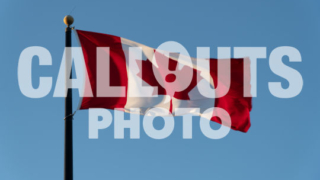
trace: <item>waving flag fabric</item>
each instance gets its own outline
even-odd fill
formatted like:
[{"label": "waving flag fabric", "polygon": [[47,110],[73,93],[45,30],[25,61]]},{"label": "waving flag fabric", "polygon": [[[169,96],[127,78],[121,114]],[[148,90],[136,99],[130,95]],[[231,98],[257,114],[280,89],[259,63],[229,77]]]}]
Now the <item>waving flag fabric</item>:
[{"label": "waving flag fabric", "polygon": [[[250,88],[244,88],[245,85],[250,86],[250,62],[248,58],[238,59],[230,59],[230,89],[224,96],[219,97],[220,91],[215,90],[213,95],[219,98],[210,98],[200,93],[198,89],[204,89],[207,82],[213,87],[226,86],[227,78],[218,76],[218,63],[224,63],[224,60],[210,59],[209,64],[208,72],[197,64],[197,58],[191,58],[191,64],[186,63],[181,65],[183,62],[184,55],[172,54],[168,57],[152,48],[127,39],[111,35],[78,30],[76,30],[82,49],[87,70],[90,86],[86,86],[85,93],[91,87],[93,97],[83,97],[79,109],[100,108],[113,109],[118,108],[126,112],[135,113],[133,108],[140,108],[139,113],[146,115],[149,109],[156,107],[166,109],[174,115],[182,115],[177,113],[177,108],[189,108],[188,113],[199,115],[208,108],[217,107],[221,108],[227,111],[231,118],[231,128],[238,131],[247,132],[250,126],[251,97],[244,97],[245,90],[250,91]],[[118,92],[119,96],[107,97],[103,97],[97,96],[98,89],[97,88],[98,81],[97,70],[110,73],[104,79],[110,83],[110,86],[121,87],[121,91]],[[176,70],[188,75],[192,74],[189,86],[180,91],[175,91],[183,82],[173,84],[167,83],[175,80],[175,75],[167,75],[168,70]],[[109,68],[97,64],[98,51],[97,47],[107,47],[110,49],[104,53],[110,57]],[[132,52],[128,51],[130,47],[140,47],[142,52]],[[129,69],[129,57],[135,56],[135,62]],[[220,118],[215,116],[210,118],[211,120],[221,124]],[[210,74],[210,80],[203,77],[203,74]],[[161,115],[160,111],[152,115]],[[148,88],[143,88],[137,83],[142,83],[142,86]],[[193,109],[201,109],[197,112]],[[153,56],[156,61],[152,61]],[[178,62],[177,59],[183,60]]]}]

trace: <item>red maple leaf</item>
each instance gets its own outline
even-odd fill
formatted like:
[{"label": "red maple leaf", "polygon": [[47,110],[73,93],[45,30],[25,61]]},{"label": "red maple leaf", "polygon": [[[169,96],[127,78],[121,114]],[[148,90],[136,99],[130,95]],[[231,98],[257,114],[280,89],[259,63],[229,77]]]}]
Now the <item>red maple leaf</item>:
[{"label": "red maple leaf", "polygon": [[[143,80],[150,85],[158,88],[158,95],[168,95],[177,99],[184,100],[190,100],[189,92],[196,87],[198,82],[202,79],[199,75],[200,71],[185,65],[180,71],[177,67],[177,61],[167,57],[163,54],[155,52],[155,57],[158,67],[155,66],[149,59],[145,60],[136,60],[142,63],[137,63],[139,67],[140,71],[137,75]],[[174,74],[168,74],[168,70],[174,70],[181,75],[186,74],[192,72],[192,78],[190,83],[187,88],[181,91],[173,91],[178,88],[171,85],[167,85],[164,87],[160,84],[166,84],[163,82],[169,82],[169,83],[173,82],[174,86],[181,86],[181,83],[179,81],[175,82],[176,78]],[[170,104],[170,110],[172,113],[172,98]],[[156,79],[156,75],[161,78]],[[162,83],[158,82],[162,80]],[[190,76],[185,76],[188,77]]]}]

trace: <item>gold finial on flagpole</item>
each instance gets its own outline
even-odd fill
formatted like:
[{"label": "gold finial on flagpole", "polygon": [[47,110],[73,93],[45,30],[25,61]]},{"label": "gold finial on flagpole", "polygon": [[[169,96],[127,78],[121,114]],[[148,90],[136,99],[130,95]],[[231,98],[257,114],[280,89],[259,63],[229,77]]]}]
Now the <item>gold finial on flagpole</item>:
[{"label": "gold finial on flagpole", "polygon": [[64,17],[64,22],[69,28],[71,24],[72,25],[74,21],[74,18],[70,15],[68,15]]}]

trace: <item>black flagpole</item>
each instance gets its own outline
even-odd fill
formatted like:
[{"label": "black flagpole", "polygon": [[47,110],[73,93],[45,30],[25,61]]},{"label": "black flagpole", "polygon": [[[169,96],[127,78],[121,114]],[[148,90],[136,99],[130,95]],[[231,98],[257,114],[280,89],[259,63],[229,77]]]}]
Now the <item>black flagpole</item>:
[{"label": "black flagpole", "polygon": [[[72,109],[72,89],[70,88],[71,89],[66,89],[67,91],[67,95],[65,99],[65,129],[64,160],[64,180],[73,180],[73,127],[72,122],[73,118]],[[73,22],[74,20],[72,16],[69,15],[64,18],[64,23],[68,26],[65,30],[65,47],[71,47],[71,34],[72,30],[70,26]],[[66,57],[65,55],[66,61],[66,73],[68,68],[71,68],[72,64],[71,63],[71,50],[66,50]],[[65,78],[67,84],[69,77],[72,78],[72,70],[70,74],[65,73]],[[71,86],[71,84],[68,85],[68,87],[66,83],[66,88]]]}]

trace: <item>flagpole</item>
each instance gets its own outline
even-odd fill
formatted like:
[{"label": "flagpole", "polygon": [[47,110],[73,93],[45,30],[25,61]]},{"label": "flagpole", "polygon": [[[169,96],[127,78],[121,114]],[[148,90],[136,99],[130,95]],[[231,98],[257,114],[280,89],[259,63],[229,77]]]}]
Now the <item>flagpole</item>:
[{"label": "flagpole", "polygon": [[[64,152],[64,180],[73,180],[73,127],[72,122],[73,118],[72,109],[72,89],[67,87],[71,87],[71,84],[66,84],[71,82],[67,80],[72,78],[72,70],[70,74],[65,73],[66,87],[67,95],[65,99],[65,131]],[[72,29],[70,26],[73,22],[74,20],[72,16],[68,15],[64,17],[64,22],[67,26],[65,30],[65,47],[71,47],[71,35]],[[71,50],[67,49],[65,59],[66,57],[66,69],[66,73],[68,68],[71,68]]]}]

